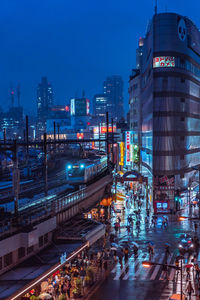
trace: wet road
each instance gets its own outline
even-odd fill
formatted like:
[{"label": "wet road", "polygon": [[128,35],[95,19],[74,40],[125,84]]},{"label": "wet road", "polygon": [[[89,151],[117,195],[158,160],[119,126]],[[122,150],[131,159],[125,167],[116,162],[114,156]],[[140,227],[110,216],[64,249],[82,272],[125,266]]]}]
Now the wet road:
[{"label": "wet road", "polygon": [[[122,245],[124,241],[129,241],[130,245],[132,241],[133,241],[139,244],[139,249],[138,258],[135,259],[131,248],[130,247],[129,258],[127,265],[123,260],[123,265],[122,269],[118,261],[110,274],[101,286],[96,295],[91,298],[95,300],[145,300],[143,299],[154,300],[158,299],[167,300],[174,293],[180,293],[180,276],[175,269],[169,269],[169,280],[165,280],[162,266],[153,266],[147,269],[143,267],[141,261],[150,259],[147,250],[147,241],[151,241],[155,243],[155,251],[154,258],[151,260],[159,263],[163,263],[166,261],[165,250],[165,244],[167,241],[170,245],[170,250],[171,254],[168,258],[167,263],[175,266],[175,257],[179,254],[178,247],[178,243],[181,235],[185,233],[194,235],[193,227],[193,222],[189,221],[179,222],[170,220],[168,228],[161,228],[161,219],[159,219],[156,228],[152,228],[146,229],[144,224],[145,210],[143,209],[141,220],[142,224],[140,234],[133,230],[132,234],[128,235],[126,227],[127,223],[127,215],[133,211],[133,207],[130,206],[130,209],[127,209],[125,215],[121,215],[122,219],[122,229],[115,241],[117,244]],[[184,264],[190,263],[193,258],[194,254],[185,254]],[[187,283],[186,280],[186,270],[184,267],[183,278],[183,292],[186,292]],[[193,283],[193,272],[191,268],[190,277]],[[192,300],[197,299],[197,297],[193,295]],[[198,258],[200,261],[200,254],[198,253]]]}]

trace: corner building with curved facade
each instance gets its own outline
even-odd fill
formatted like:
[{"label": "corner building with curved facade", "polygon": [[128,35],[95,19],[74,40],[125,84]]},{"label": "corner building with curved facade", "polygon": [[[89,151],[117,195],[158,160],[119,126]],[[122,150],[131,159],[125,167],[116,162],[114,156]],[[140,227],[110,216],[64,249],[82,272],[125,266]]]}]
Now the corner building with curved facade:
[{"label": "corner building with curved facade", "polygon": [[137,131],[140,150],[140,169],[143,174],[149,174],[152,179],[153,195],[154,207],[157,212],[168,212],[176,207],[174,196],[177,190],[181,191],[189,186],[194,185],[195,177],[194,167],[198,168],[200,164],[200,32],[190,19],[174,13],[162,13],[154,15],[148,29],[145,38],[140,39],[139,48],[137,51],[137,71],[130,78],[129,94],[130,112],[140,105],[137,109],[139,123],[137,128],[131,127],[134,122],[130,120],[130,130]]}]

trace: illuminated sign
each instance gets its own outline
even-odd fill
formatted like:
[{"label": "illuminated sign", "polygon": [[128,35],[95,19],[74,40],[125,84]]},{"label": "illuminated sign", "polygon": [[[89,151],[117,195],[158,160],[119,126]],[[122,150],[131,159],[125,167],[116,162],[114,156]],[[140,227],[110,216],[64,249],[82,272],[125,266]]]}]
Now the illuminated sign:
[{"label": "illuminated sign", "polygon": [[153,68],[166,67],[175,67],[175,57],[169,56],[164,56],[160,57],[154,57],[153,60]]},{"label": "illuminated sign", "polygon": [[130,131],[127,131],[126,134],[126,165],[130,165],[131,164],[130,159]]},{"label": "illuminated sign", "polygon": [[120,156],[119,165],[123,166],[124,164],[124,149],[125,151],[124,146],[124,142],[121,142],[120,145]]},{"label": "illuminated sign", "polygon": [[[101,126],[100,128],[100,132],[101,134],[105,134],[107,131],[107,127],[105,126]],[[93,133],[98,134],[99,132],[99,127],[94,127],[93,129]],[[109,126],[108,129],[109,132],[112,132],[112,126]],[[113,126],[113,132],[116,132],[116,126]]]},{"label": "illuminated sign", "polygon": [[89,99],[86,99],[86,114],[89,115],[90,106],[90,102]]},{"label": "illuminated sign", "polygon": [[71,99],[70,111],[71,115],[75,115],[75,99]]},{"label": "illuminated sign", "polygon": [[84,133],[77,133],[77,139],[83,139],[84,137]]}]

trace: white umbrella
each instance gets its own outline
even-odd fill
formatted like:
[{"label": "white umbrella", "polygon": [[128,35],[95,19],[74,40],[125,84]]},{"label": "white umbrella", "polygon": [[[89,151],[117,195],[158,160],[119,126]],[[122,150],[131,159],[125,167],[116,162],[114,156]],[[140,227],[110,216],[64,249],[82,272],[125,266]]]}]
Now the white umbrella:
[{"label": "white umbrella", "polygon": [[52,296],[49,294],[45,292],[39,295],[39,299],[52,299]]},{"label": "white umbrella", "polygon": [[139,246],[136,242],[132,242],[132,244],[136,246],[138,249],[139,247]]},{"label": "white umbrella", "polygon": [[117,250],[117,248],[115,247],[111,247],[110,250]]}]

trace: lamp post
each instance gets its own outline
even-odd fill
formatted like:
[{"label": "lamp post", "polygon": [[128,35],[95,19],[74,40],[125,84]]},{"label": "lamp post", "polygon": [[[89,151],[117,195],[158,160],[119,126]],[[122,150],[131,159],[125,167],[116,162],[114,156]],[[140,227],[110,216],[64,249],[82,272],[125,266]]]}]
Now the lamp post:
[{"label": "lamp post", "polygon": [[189,201],[189,213],[191,216],[191,203],[190,202],[191,198],[191,194],[190,194],[193,189],[194,188],[190,186],[186,189],[188,189]]},{"label": "lamp post", "polygon": [[173,268],[177,270],[180,270],[181,280],[181,300],[183,300],[183,281],[182,283],[183,279],[182,281],[183,277],[183,265],[182,260],[185,258],[182,256],[178,256],[177,259],[180,260],[181,260],[181,265],[182,266],[178,267],[171,265],[159,263],[154,262],[150,261],[143,261],[142,263],[143,267],[148,268],[152,266],[157,265],[164,266],[164,265],[168,267]]}]

